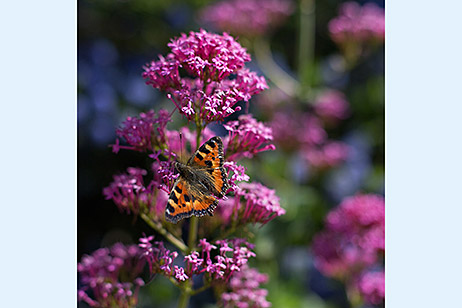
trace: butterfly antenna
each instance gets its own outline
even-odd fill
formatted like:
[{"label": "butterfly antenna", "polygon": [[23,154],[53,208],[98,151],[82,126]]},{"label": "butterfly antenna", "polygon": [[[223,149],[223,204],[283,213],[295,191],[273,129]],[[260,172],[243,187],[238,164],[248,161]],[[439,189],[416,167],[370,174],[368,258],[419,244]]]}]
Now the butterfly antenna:
[{"label": "butterfly antenna", "polygon": [[182,152],[183,150],[183,136],[182,132],[179,132],[180,142],[180,158],[184,157],[183,156]]},{"label": "butterfly antenna", "polygon": [[169,115],[170,119],[174,113],[175,112],[177,108],[174,108],[170,114]]}]

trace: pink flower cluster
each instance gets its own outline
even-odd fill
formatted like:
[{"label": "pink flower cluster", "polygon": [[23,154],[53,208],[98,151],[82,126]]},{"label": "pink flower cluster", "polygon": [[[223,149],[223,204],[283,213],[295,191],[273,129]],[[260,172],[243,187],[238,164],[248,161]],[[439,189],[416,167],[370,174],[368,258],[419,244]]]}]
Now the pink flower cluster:
[{"label": "pink flower cluster", "polygon": [[149,213],[150,217],[160,219],[163,215],[168,197],[168,192],[164,190],[156,190],[162,182],[161,181],[160,174],[155,172],[159,171],[159,167],[154,162],[153,167],[155,177],[146,187],[143,177],[147,174],[146,170],[132,167],[127,169],[127,173],[115,175],[113,177],[113,182],[102,190],[106,200],[112,199],[121,212],[132,213],[136,215],[140,213]]},{"label": "pink flower cluster", "polygon": [[239,224],[244,225],[248,223],[257,224],[255,223],[265,224],[275,218],[285,214],[286,212],[280,205],[279,198],[275,193],[275,191],[257,182],[250,183],[240,183],[240,189],[235,192],[235,197],[227,199],[223,206],[219,208],[220,217],[221,217],[226,225],[233,224]]},{"label": "pink flower cluster", "polygon": [[[297,113],[277,112],[274,116],[271,125],[273,132],[275,143],[289,151],[299,151],[304,159],[312,166],[318,169],[324,169],[336,166],[343,162],[348,157],[348,146],[342,142],[338,141],[329,140],[328,135],[324,127],[322,119],[326,119],[328,113],[330,118],[331,116],[346,115],[344,106],[338,109],[325,111],[331,107],[323,109],[315,107],[315,112],[324,112],[324,116],[308,113]],[[341,104],[335,103],[339,106]],[[324,102],[319,104],[325,104]]]},{"label": "pink flower cluster", "polygon": [[225,170],[226,168],[228,172],[228,182],[230,189],[228,190],[236,192],[240,189],[238,185],[237,186],[237,182],[248,181],[249,181],[250,177],[244,172],[246,172],[246,168],[244,166],[236,164],[234,161],[229,162],[228,161],[224,163]]},{"label": "pink flower cluster", "polygon": [[140,238],[139,246],[143,249],[145,258],[149,264],[150,272],[153,274],[159,273],[169,277],[175,278],[178,282],[190,279],[195,275],[204,273],[209,280],[214,282],[219,281],[227,282],[234,273],[240,271],[243,266],[246,265],[250,257],[255,257],[255,253],[250,250],[254,248],[254,245],[247,242],[243,239],[238,239],[222,240],[216,241],[214,245],[208,242],[205,238],[200,240],[198,245],[201,249],[201,252],[194,251],[184,257],[185,267],[178,266],[173,264],[178,256],[176,251],[172,252],[164,247],[163,242],[156,241],[152,243],[154,236]]},{"label": "pink flower cluster", "polygon": [[325,122],[334,124],[341,120],[345,119],[350,115],[349,104],[345,96],[342,92],[335,90],[326,90],[316,97],[314,109],[316,114]]},{"label": "pink flower cluster", "polygon": [[367,304],[378,305],[382,303],[385,297],[385,275],[384,271],[374,272],[373,270],[362,275],[359,279],[357,283],[357,288]]},{"label": "pink flower cluster", "polygon": [[232,276],[229,285],[230,292],[226,292],[221,295],[221,300],[223,304],[224,308],[232,308],[236,307],[241,308],[246,308],[250,307],[255,308],[264,308],[271,307],[271,305],[266,299],[268,292],[266,289],[260,288],[260,284],[266,283],[268,280],[268,275],[259,273],[257,269],[250,268],[246,265],[241,268],[241,270]]},{"label": "pink flower cluster", "polygon": [[374,42],[383,42],[385,35],[385,17],[384,10],[373,3],[368,3],[361,7],[357,2],[345,2],[340,8],[338,16],[330,21],[328,26],[332,39],[337,43],[341,45],[351,42],[363,43]]},{"label": "pink flower cluster", "polygon": [[[120,242],[109,248],[102,248],[97,250],[91,255],[84,255],[77,267],[80,277],[81,286],[78,291],[78,295],[79,301],[84,301],[92,307],[114,307],[114,306],[127,308],[136,306],[139,288],[144,285],[143,280],[139,277],[143,269],[145,262],[140,260],[141,254],[141,250],[136,245],[124,246]],[[133,281],[133,283],[129,282],[124,281]]]},{"label": "pink flower cluster", "polygon": [[252,37],[264,34],[282,24],[294,11],[294,7],[292,2],[288,0],[226,0],[211,5],[203,10],[201,14],[201,18],[205,23],[209,23],[213,25],[221,31],[228,31],[235,35]]},{"label": "pink flower cluster", "polygon": [[272,130],[271,128],[253,118],[251,114],[247,114],[243,115],[240,115],[237,121],[230,121],[223,126],[229,131],[229,136],[224,141],[226,149],[226,155],[228,160],[236,160],[243,157],[251,158],[259,152],[270,150],[275,150],[275,146],[269,142],[273,140]]},{"label": "pink flower cluster", "polygon": [[157,116],[153,110],[151,110],[145,113],[141,113],[138,117],[128,117],[116,131],[117,136],[126,140],[129,146],[121,146],[119,139],[116,140],[116,144],[112,146],[115,153],[117,153],[121,148],[139,151],[154,151],[154,149],[162,147],[165,143],[165,131],[167,123],[170,121],[170,116],[166,110],[160,110]]},{"label": "pink flower cluster", "polygon": [[[268,87],[264,77],[261,77],[245,68],[245,63],[251,60],[250,56],[242,46],[226,33],[222,35],[209,33],[203,29],[198,32],[190,32],[189,35],[183,34],[178,38],[172,40],[168,45],[172,52],[165,57],[160,56],[158,61],[153,61],[145,67],[143,77],[147,79],[146,83],[163,91],[168,92],[168,96],[183,115],[189,120],[195,121],[197,117],[207,123],[214,121],[220,121],[236,111],[240,110],[240,106],[234,106],[241,101],[248,102],[253,95],[257,94]],[[180,69],[184,70],[189,77],[180,75]]]},{"label": "pink flower cluster", "polygon": [[313,244],[313,249],[315,256],[315,263],[318,269],[327,276],[338,278],[350,282],[371,269],[372,267],[377,265],[381,266],[383,259],[385,247],[385,212],[384,199],[382,196],[370,194],[361,194],[347,198],[336,208],[327,215],[325,229],[314,237]]}]

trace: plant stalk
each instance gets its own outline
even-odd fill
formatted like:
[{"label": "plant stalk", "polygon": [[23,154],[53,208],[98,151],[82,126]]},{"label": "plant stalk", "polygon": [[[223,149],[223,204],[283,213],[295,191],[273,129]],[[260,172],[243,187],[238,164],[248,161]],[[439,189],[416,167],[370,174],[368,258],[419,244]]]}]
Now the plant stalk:
[{"label": "plant stalk", "polygon": [[295,97],[298,91],[299,86],[299,82],[285,71],[274,61],[270,47],[268,39],[263,37],[259,37],[254,40],[254,50],[257,61],[262,71],[271,81],[274,84],[282,91],[288,95],[288,96]]},{"label": "plant stalk", "polygon": [[178,304],[177,308],[187,308],[188,306],[190,297],[189,288],[185,288],[187,289],[181,289],[181,293]]},{"label": "plant stalk", "polygon": [[298,75],[301,86],[300,89],[300,95],[303,97],[308,95],[311,90],[311,83],[310,70],[312,70],[314,66],[315,38],[315,0],[299,0],[300,19],[298,52]]},{"label": "plant stalk", "polygon": [[164,237],[171,243],[179,249],[184,253],[186,253],[190,250],[188,248],[181,239],[176,238],[174,235],[169,232],[164,228],[163,228],[161,224],[155,222],[149,218],[146,214],[142,213],[140,214],[141,218],[152,228]]}]

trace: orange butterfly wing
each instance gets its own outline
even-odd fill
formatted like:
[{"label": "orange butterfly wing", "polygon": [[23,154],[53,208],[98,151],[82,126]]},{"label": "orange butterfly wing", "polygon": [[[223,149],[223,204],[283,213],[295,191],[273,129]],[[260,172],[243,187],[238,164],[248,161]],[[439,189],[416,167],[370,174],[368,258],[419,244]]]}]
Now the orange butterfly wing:
[{"label": "orange butterfly wing", "polygon": [[218,203],[217,199],[210,194],[220,197],[223,197],[228,189],[227,174],[223,166],[224,161],[223,146],[221,138],[216,136],[204,143],[188,161],[186,165],[191,168],[191,171],[202,176],[207,178],[212,187],[209,186],[210,191],[207,193],[197,188],[198,183],[191,182],[180,176],[170,194],[165,214],[166,220],[176,224],[179,220],[193,216],[203,216],[207,214],[211,216]]},{"label": "orange butterfly wing", "polygon": [[208,173],[212,176],[214,187],[213,193],[219,197],[223,197],[228,189],[227,174],[223,167],[224,159],[223,148],[223,144],[221,138],[217,136],[215,136],[203,144],[190,159],[187,164],[192,166],[196,165],[206,169]]},{"label": "orange butterfly wing", "polygon": [[165,216],[166,220],[173,223],[177,223],[179,220],[193,216],[203,216],[207,214],[212,216],[214,210],[218,204],[217,200],[212,196],[202,195],[190,187],[189,183],[183,179],[177,180],[177,182],[169,197],[166,209]]}]

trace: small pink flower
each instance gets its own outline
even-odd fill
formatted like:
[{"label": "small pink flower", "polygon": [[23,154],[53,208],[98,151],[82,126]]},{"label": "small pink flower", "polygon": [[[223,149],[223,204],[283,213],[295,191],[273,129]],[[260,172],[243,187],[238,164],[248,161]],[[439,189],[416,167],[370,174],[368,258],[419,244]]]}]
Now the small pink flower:
[{"label": "small pink flower", "polygon": [[185,274],[185,273],[183,268],[175,265],[174,268],[175,277],[177,280],[184,281],[190,278]]}]

